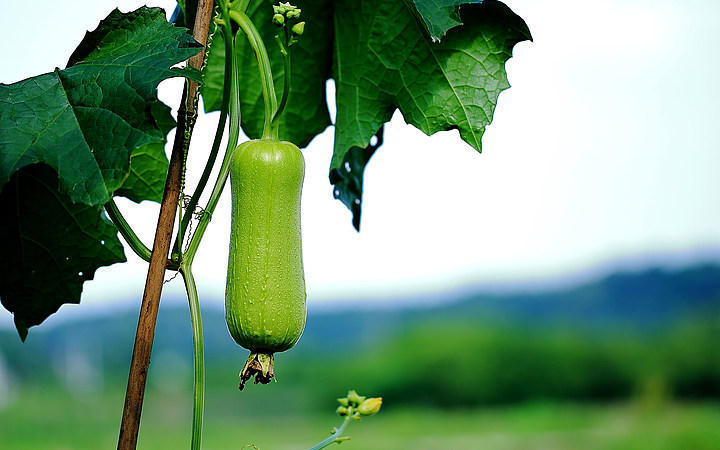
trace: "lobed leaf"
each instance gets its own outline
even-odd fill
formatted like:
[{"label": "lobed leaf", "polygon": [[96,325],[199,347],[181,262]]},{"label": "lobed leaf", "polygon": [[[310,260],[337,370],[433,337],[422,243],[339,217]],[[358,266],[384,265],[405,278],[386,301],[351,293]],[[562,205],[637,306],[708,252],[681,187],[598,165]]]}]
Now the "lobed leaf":
[{"label": "lobed leaf", "polygon": [[335,142],[331,171],[349,169],[349,173],[362,172],[367,161],[359,166],[347,157],[349,148],[367,148],[371,138],[392,116],[395,109],[399,109],[407,122],[429,135],[439,131],[458,129],[462,139],[477,150],[481,151],[481,137],[491,120],[500,92],[509,87],[504,67],[516,43],[531,37],[524,22],[500,1],[486,0],[482,4],[467,5],[461,10],[463,26],[450,29],[442,42],[432,42],[412,9],[405,2],[386,2],[374,0],[367,2],[367,14],[355,15],[350,7],[336,8],[336,22],[346,25],[336,29],[336,102],[338,106],[335,128]]},{"label": "lobed leaf", "polygon": [[[144,7],[125,15],[115,10],[93,31],[88,33],[71,57],[67,68],[9,85],[0,84],[0,191],[14,172],[28,165],[41,162],[47,164],[58,172],[60,190],[73,201],[94,205],[104,205],[122,184],[130,170],[130,158],[133,150],[152,143],[162,142],[165,138],[152,115],[152,105],[157,102],[156,87],[165,78],[176,76],[196,76],[193,72],[171,67],[198,52],[200,47],[185,30],[168,24],[161,9]],[[156,174],[153,183],[164,183],[163,174]]]},{"label": "lobed leaf", "polygon": [[[477,150],[481,151],[481,137],[492,116],[500,92],[509,87],[503,65],[510,58],[512,47],[519,41],[531,38],[523,21],[502,3],[490,0],[463,9],[465,26],[451,29],[442,43],[432,43],[423,34],[422,29],[407,6],[401,2],[384,2],[377,0],[371,16],[364,16],[364,22],[341,28],[336,38],[339,55],[337,69],[337,101],[339,105],[335,136],[335,149],[332,167],[339,168],[347,148],[354,146],[365,147],[382,124],[389,121],[395,108],[399,108],[406,120],[427,134],[458,128],[462,138]],[[346,24],[345,16],[337,20]]]},{"label": "lobed leaf", "polygon": [[113,195],[123,195],[137,202],[144,200],[160,201],[168,165],[164,149],[167,134],[175,125],[168,108],[157,100],[157,86],[164,79],[175,76],[199,77],[199,72],[171,67],[198,52],[201,48],[184,29],[168,24],[161,9],[144,7],[125,15],[115,9],[93,32],[88,32],[69,60],[67,68],[8,85],[0,84],[0,209],[12,212],[0,222],[0,272],[0,301],[13,314],[20,337],[24,340],[29,327],[40,323],[65,303],[79,303],[83,282],[92,279],[97,268],[126,260],[115,226],[104,217],[102,207]]}]

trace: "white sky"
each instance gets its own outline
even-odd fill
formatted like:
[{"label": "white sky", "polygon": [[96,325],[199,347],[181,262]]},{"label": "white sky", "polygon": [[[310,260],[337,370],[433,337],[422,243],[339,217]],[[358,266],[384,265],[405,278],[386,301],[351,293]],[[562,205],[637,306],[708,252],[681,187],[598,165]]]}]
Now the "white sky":
[{"label": "white sky", "polygon": [[[483,138],[483,154],[478,154],[452,131],[427,137],[396,116],[385,131],[385,143],[366,168],[361,234],[352,229],[350,213],[334,198],[327,177],[332,145],[332,129],[315,139],[304,152],[307,166],[303,202],[303,237],[308,299],[311,304],[367,295],[382,303],[389,295],[434,292],[468,285],[559,276],[616,258],[652,252],[676,252],[691,259],[699,247],[720,245],[719,181],[720,65],[715,53],[720,43],[720,3],[713,0],[596,0],[588,3],[569,0],[506,0],[506,4],[527,21],[535,41],[518,44],[507,66],[511,89],[501,94],[494,121]],[[87,29],[94,29],[118,2],[77,1],[70,12],[62,2],[39,0],[33,6],[44,14],[29,21],[25,5],[6,1],[0,7],[0,45],[5,63],[0,71],[0,82],[10,83],[63,66]],[[223,294],[229,232],[229,195],[225,193],[194,264],[201,299],[220,300]],[[86,284],[83,301],[89,311],[110,303],[140,302],[147,266],[128,249],[129,262],[98,270],[95,281]],[[121,202],[121,207],[148,246],[154,233],[158,205]],[[198,177],[218,117],[200,118],[191,153],[189,183]],[[174,108],[178,102],[178,79],[161,84],[161,97]],[[121,11],[132,10],[145,2],[127,0],[119,2]],[[182,293],[180,278],[167,285],[166,292]],[[10,324],[11,316],[2,309],[0,323]],[[171,12],[173,1],[153,2]],[[76,305],[62,308],[76,312]]]}]

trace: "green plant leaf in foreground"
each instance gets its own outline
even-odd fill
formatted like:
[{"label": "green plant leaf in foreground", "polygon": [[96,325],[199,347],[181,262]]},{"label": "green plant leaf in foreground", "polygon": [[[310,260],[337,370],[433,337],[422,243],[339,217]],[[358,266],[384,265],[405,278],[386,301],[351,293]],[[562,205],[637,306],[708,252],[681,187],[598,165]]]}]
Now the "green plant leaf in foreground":
[{"label": "green plant leaf in foreground", "polygon": [[[14,172],[27,165],[40,162],[46,163],[58,172],[60,190],[73,201],[100,206],[107,202],[128,176],[132,151],[152,143],[161,142],[164,138],[152,114],[152,105],[157,101],[156,86],[167,77],[195,75],[190,71],[171,67],[198,52],[201,48],[184,29],[168,24],[161,9],[143,7],[126,15],[115,10],[93,31],[88,33],[70,58],[68,68],[8,85],[0,84],[0,190]],[[157,174],[159,182],[164,182],[164,174]]]},{"label": "green plant leaf in foreground", "polygon": [[168,132],[175,125],[168,108],[157,100],[157,86],[165,78],[177,76],[198,77],[199,72],[171,67],[198,52],[201,48],[184,29],[167,24],[163,10],[143,7],[126,15],[115,10],[92,32],[88,32],[69,60],[68,68],[0,87],[0,207],[7,213],[1,224],[0,257],[0,302],[13,313],[19,334],[24,340],[29,327],[40,323],[65,303],[79,303],[83,282],[92,279],[97,268],[126,260],[115,226],[104,218],[102,207],[114,195],[123,195],[135,201],[160,200],[168,165],[163,146]]},{"label": "green plant leaf in foreground", "polygon": [[98,267],[125,261],[125,255],[114,225],[102,215],[102,207],[85,205],[71,202],[68,196],[58,191],[58,178],[53,169],[44,164],[33,164],[15,172],[0,197],[0,209],[6,213],[0,223],[1,240],[0,253],[0,299],[4,307],[14,314],[14,321],[21,339],[25,340],[30,326],[38,325],[65,303],[79,303],[84,281],[92,279]]},{"label": "green plant leaf in foreground", "polygon": [[[327,106],[324,100],[325,84],[329,78],[335,79],[337,111],[334,150],[330,171],[335,195],[354,212],[353,224],[359,228],[363,170],[372,154],[370,140],[392,116],[397,108],[407,121],[429,135],[439,131],[458,129],[462,139],[480,152],[483,132],[491,121],[499,94],[509,86],[504,68],[515,44],[532,38],[525,22],[502,3],[496,0],[472,1],[417,1],[418,11],[412,2],[403,0],[364,0],[360,2],[345,0],[314,2],[297,0],[307,27],[298,44],[293,47],[292,86],[288,112],[282,117],[280,135],[302,147],[327,126]],[[246,58],[242,63],[243,130],[251,137],[258,137],[262,131],[263,111],[256,64],[238,37],[238,56]],[[203,96],[207,111],[219,108],[222,67],[222,46],[213,47],[219,38],[215,35],[210,51],[210,59],[205,69]],[[267,3],[249,11],[267,44],[273,42],[276,29],[270,22],[271,9]],[[269,45],[274,77],[278,86],[282,85],[282,63],[280,53]],[[446,32],[440,43],[432,39]]]},{"label": "green plant leaf in foreground", "polygon": [[429,135],[439,131],[458,129],[462,139],[477,150],[481,151],[481,138],[492,117],[500,92],[509,87],[505,71],[505,62],[510,58],[515,44],[531,37],[525,22],[500,1],[486,0],[480,4],[465,5],[461,10],[463,26],[452,28],[441,42],[433,43],[411,9],[403,2],[377,2],[360,21],[355,21],[350,7],[336,9],[336,22],[347,25],[336,29],[336,102],[338,106],[335,128],[335,144],[331,170],[348,175],[363,170],[366,163],[359,166],[347,158],[348,149],[355,147],[364,148],[385,122],[389,121],[396,107],[401,111],[406,121]]},{"label": "green plant leaf in foreground", "polygon": [[[374,15],[363,16],[364,22],[353,22],[347,9],[341,9],[337,20],[348,25],[337,30],[336,42],[338,57],[336,78],[338,111],[335,134],[335,150],[331,167],[340,168],[347,149],[353,146],[365,147],[382,124],[389,121],[395,109],[400,109],[406,121],[428,134],[457,128],[463,140],[480,152],[482,133],[491,120],[499,93],[509,87],[504,67],[515,43],[531,38],[525,23],[501,2],[487,0],[478,5],[468,5],[462,9],[464,25],[450,30],[442,42],[433,43],[423,35],[423,29],[404,2],[379,2],[373,10]],[[402,38],[393,37],[393,32],[402,33]]]}]

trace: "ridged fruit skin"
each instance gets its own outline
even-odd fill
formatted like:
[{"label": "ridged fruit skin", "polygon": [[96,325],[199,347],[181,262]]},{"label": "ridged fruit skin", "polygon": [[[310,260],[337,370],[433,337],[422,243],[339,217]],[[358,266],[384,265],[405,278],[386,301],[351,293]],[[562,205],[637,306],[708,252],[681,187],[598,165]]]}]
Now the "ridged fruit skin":
[{"label": "ridged fruit skin", "polygon": [[230,179],[232,200],[230,248],[225,301],[226,322],[231,335],[239,345],[254,352],[270,354],[287,350],[294,346],[302,334],[306,319],[306,295],[301,243],[300,205],[305,166],[303,157],[298,147],[289,142],[263,139],[244,142],[235,149],[230,165]]}]

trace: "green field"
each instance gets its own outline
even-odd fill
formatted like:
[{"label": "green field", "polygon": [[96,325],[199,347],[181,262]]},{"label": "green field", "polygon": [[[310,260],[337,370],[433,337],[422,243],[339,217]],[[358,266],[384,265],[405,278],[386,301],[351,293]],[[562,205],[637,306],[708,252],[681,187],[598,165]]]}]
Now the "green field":
[{"label": "green field", "polygon": [[[598,404],[538,402],[524,405],[454,410],[394,408],[386,403],[378,415],[350,425],[346,431],[353,439],[341,444],[343,449],[606,449],[720,449],[720,404],[702,403],[632,403]],[[123,400],[122,391],[96,397],[74,398],[60,389],[35,387],[18,392],[0,412],[0,446],[5,450],[37,449],[50,450],[115,448]],[[239,449],[250,443],[263,450],[306,449],[325,437],[331,428],[340,421],[330,408],[326,414],[312,409],[307,415],[297,411],[283,412],[283,402],[274,395],[269,396],[276,404],[266,406],[257,414],[248,409],[264,395],[259,390],[248,397],[229,389],[225,394],[212,390],[208,397],[203,438],[203,449]],[[188,448],[190,438],[190,393],[152,392],[147,394],[138,448],[155,450]]]},{"label": "green field", "polygon": [[[708,306],[684,315],[667,314],[665,321],[651,315],[598,321],[596,313],[583,321],[556,314],[554,320],[500,318],[482,310],[483,301],[434,310],[344,312],[314,316],[297,348],[276,357],[277,383],[237,390],[237,374],[248,355],[228,335],[222,310],[204,311],[206,406],[203,439],[203,449],[240,449],[250,444],[261,450],[307,449],[328,436],[330,430],[342,422],[334,413],[338,398],[355,388],[361,395],[384,397],[380,414],[352,424],[347,431],[352,439],[342,444],[342,449],[450,449],[562,449],[720,450],[720,304],[720,290],[709,292],[703,285],[716,285],[720,270],[701,275],[687,276],[704,282],[687,289],[673,289],[656,276],[616,278],[605,284],[545,299],[550,304],[560,303],[564,312],[603,291],[623,304],[620,312],[639,303],[637,291],[646,292],[648,310],[657,312],[663,293],[673,293],[676,303],[696,305],[709,295]],[[102,317],[35,331],[24,344],[12,332],[0,333],[0,448],[57,450],[108,449],[116,447],[136,318],[136,314]],[[156,450],[189,448],[192,411],[192,349],[187,310],[167,309],[159,318],[139,440],[139,449]],[[541,298],[514,299],[514,303],[536,312]]]}]

